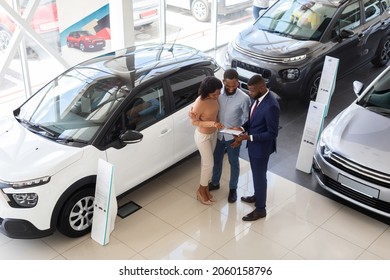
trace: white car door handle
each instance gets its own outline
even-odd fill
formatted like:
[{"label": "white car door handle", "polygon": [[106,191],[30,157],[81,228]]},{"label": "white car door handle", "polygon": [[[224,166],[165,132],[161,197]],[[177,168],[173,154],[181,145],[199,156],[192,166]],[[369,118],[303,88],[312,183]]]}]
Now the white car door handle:
[{"label": "white car door handle", "polygon": [[161,131],[159,137],[162,137],[167,134],[171,132],[171,129],[165,129]]}]

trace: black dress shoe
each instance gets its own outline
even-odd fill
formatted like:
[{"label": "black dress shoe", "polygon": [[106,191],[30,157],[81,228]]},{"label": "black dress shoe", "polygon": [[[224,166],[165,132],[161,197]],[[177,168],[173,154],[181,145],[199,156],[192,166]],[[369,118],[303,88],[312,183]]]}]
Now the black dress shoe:
[{"label": "black dress shoe", "polygon": [[252,196],[241,197],[241,201],[249,203],[255,203],[255,197],[254,195]]},{"label": "black dress shoe", "polygon": [[237,193],[236,189],[230,189],[228,197],[228,201],[229,203],[233,203],[236,202],[237,198]]},{"label": "black dress shoe", "polygon": [[215,185],[210,182],[209,183],[208,185],[209,191],[216,190],[220,188],[220,184]]},{"label": "black dress shoe", "polygon": [[264,210],[260,212],[259,212],[255,210],[253,211],[242,218],[243,221],[253,221],[266,217],[266,210]]}]

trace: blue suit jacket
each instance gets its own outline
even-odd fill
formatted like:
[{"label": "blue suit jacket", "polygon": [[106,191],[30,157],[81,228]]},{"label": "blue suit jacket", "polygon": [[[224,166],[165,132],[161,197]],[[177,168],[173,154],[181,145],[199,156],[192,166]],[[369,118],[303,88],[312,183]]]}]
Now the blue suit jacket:
[{"label": "blue suit jacket", "polygon": [[252,114],[246,123],[244,123],[243,127],[246,132],[253,137],[253,141],[248,140],[247,143],[248,149],[248,153],[250,157],[259,158],[264,158],[269,157],[272,153],[276,151],[276,139],[278,135],[279,123],[279,118],[280,110],[279,103],[270,91],[264,98]]}]

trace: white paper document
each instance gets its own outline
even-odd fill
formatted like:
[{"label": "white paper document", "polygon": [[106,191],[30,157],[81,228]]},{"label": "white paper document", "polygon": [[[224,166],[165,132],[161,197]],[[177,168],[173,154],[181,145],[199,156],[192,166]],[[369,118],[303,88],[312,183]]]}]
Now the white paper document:
[{"label": "white paper document", "polygon": [[243,133],[244,132],[240,130],[228,129],[224,129],[220,130],[221,133],[225,133],[238,136],[239,135]]}]

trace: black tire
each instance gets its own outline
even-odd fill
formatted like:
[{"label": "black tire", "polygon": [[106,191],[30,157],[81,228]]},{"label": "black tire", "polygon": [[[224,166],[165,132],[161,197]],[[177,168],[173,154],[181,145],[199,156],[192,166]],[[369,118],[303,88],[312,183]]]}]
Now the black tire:
[{"label": "black tire", "polygon": [[207,0],[194,0],[192,4],[191,9],[192,14],[196,20],[203,22],[206,22],[210,20],[210,6]]},{"label": "black tire", "polygon": [[377,67],[381,67],[386,65],[390,59],[390,36],[387,36],[380,42],[378,48],[376,52],[376,56],[372,61],[373,65]]},{"label": "black tire", "polygon": [[92,224],[94,205],[94,194],[95,192],[93,187],[89,187],[80,190],[73,194],[64,205],[60,214],[58,221],[58,230],[66,236],[74,238],[82,236],[90,232],[92,228]]},{"label": "black tire", "polygon": [[67,42],[67,46],[68,48],[72,48],[74,46],[69,42]]},{"label": "black tire", "polygon": [[85,52],[83,51],[85,51],[85,47],[84,43],[81,42],[80,45],[80,47],[79,47],[81,51]]},{"label": "black tire", "polygon": [[310,79],[306,86],[306,88],[304,96],[304,101],[308,103],[312,100],[315,101],[317,96],[318,90],[322,72],[318,71],[320,72],[316,72]]}]

